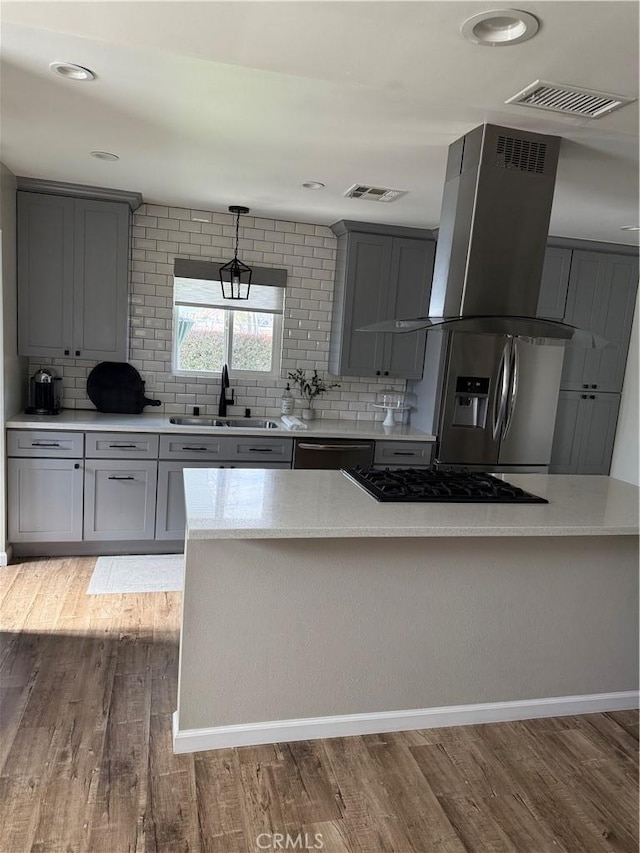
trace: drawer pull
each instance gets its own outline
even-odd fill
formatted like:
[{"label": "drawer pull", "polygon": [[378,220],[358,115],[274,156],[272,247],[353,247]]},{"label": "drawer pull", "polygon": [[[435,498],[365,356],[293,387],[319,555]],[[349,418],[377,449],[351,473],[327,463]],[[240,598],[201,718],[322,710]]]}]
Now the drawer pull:
[{"label": "drawer pull", "polygon": [[60,444],[57,442],[41,442],[33,441],[32,444],[33,447],[60,447]]},{"label": "drawer pull", "polygon": [[135,444],[110,444],[109,447],[113,449],[139,449],[139,446]]},{"label": "drawer pull", "polygon": [[131,481],[135,480],[135,477],[131,476],[109,476],[108,478],[109,480],[126,481]]},{"label": "drawer pull", "polygon": [[419,455],[415,452],[411,451],[393,451],[392,455],[397,456],[414,456]]},{"label": "drawer pull", "polygon": [[184,451],[205,451],[209,449],[209,448],[202,446],[183,446],[181,449]]},{"label": "drawer pull", "polygon": [[251,447],[247,449],[251,452],[273,452],[274,448],[270,447]]}]

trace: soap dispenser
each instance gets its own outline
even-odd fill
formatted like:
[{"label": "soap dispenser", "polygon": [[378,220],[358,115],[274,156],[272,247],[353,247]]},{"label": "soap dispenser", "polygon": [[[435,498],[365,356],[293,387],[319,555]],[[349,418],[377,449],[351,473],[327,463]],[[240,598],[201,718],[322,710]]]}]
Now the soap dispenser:
[{"label": "soap dispenser", "polygon": [[293,396],[290,389],[290,385],[291,384],[287,383],[286,389],[283,391],[280,404],[280,413],[283,415],[289,415],[293,412],[294,406],[294,401]]}]

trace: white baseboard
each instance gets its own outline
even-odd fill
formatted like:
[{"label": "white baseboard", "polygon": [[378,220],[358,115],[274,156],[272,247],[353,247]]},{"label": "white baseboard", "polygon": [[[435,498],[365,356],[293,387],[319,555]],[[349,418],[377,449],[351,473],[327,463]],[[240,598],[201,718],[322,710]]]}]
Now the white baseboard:
[{"label": "white baseboard", "polygon": [[4,567],[8,566],[12,556],[12,549],[11,545],[7,545],[6,551],[0,551],[0,567]]},{"label": "white baseboard", "polygon": [[299,719],[293,719],[196,729],[180,730],[177,710],[173,716],[173,748],[175,754],[242,746],[411,730],[592,713],[608,711],[635,709],[639,706],[640,695],[638,691],[622,692],[558,697],[399,711],[357,714]]}]

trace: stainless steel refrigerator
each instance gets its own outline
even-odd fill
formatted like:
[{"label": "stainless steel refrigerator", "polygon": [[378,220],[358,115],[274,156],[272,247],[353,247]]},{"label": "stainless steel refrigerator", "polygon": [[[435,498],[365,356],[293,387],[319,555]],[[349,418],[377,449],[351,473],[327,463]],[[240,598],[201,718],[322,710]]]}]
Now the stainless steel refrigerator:
[{"label": "stainless steel refrigerator", "polygon": [[564,350],[561,346],[536,346],[511,337],[450,333],[445,356],[437,432],[438,438],[436,458],[440,465],[462,466],[472,469],[490,471],[546,472],[550,461]]}]

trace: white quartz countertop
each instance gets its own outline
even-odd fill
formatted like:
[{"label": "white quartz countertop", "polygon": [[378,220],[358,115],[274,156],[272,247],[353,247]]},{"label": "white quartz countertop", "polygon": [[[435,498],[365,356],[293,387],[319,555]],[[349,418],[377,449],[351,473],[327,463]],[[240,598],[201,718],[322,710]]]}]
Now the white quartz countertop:
[{"label": "white quartz countertop", "polygon": [[548,500],[548,504],[379,503],[339,471],[239,469],[186,469],[184,473],[187,515],[187,539],[398,537],[545,536],[629,535],[638,533],[638,487],[604,476],[508,474],[503,479]]},{"label": "white quartz countertop", "polygon": [[193,434],[209,434],[213,433],[273,436],[287,435],[301,438],[320,437],[429,442],[436,441],[434,436],[408,426],[383,427],[380,421],[367,422],[338,419],[318,419],[307,423],[309,429],[296,431],[286,429],[279,418],[268,418],[280,424],[276,429],[235,429],[231,427],[181,426],[170,423],[170,415],[141,414],[137,415],[106,414],[89,410],[65,410],[56,416],[17,415],[7,420],[7,429],[63,430],[84,431],[172,433]]}]

